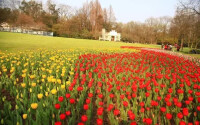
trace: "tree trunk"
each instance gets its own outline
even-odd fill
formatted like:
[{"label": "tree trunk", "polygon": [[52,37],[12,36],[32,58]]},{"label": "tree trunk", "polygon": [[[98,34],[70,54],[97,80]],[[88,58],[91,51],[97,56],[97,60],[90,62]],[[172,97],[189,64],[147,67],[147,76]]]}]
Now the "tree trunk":
[{"label": "tree trunk", "polygon": [[181,51],[183,51],[183,43],[184,39],[182,37],[181,39]]},{"label": "tree trunk", "polygon": [[190,47],[190,44],[191,40],[189,39],[188,43],[188,47]]},{"label": "tree trunk", "polygon": [[193,40],[191,43],[191,47],[190,47],[192,50],[193,46]]},{"label": "tree trunk", "polygon": [[195,49],[197,49],[199,42],[200,41],[197,41],[195,47]]}]

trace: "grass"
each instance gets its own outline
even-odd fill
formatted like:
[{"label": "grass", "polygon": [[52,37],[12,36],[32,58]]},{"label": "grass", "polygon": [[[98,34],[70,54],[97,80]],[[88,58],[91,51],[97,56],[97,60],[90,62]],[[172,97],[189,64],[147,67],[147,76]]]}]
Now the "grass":
[{"label": "grass", "polygon": [[44,36],[34,35],[24,34],[16,33],[4,32],[0,32],[0,50],[4,51],[8,50],[7,51],[23,50],[34,49],[43,48],[52,49],[56,48],[57,49],[62,49],[81,48],[95,49],[98,48],[118,48],[121,46],[135,46],[142,47],[159,48],[159,46],[157,45],[151,45],[145,44],[147,45],[139,44],[125,43],[121,42],[117,42],[101,41],[94,40],[78,39],[71,38],[53,37]]},{"label": "grass", "polygon": [[181,53],[185,55],[188,55],[193,57],[200,58],[200,54],[189,54],[189,52],[191,49],[192,48],[184,47],[183,50],[178,51],[174,51],[180,53]]},{"label": "grass", "polygon": [[[91,40],[81,39],[68,38],[58,37],[41,36],[37,35],[33,35],[17,33],[4,32],[0,32],[0,50],[3,51],[9,51],[26,50],[43,48],[52,49],[64,49],[83,48],[93,49],[102,48],[106,49],[113,48],[118,48],[121,46],[132,46],[141,47],[156,48],[160,48],[160,45],[143,44],[133,43],[116,42],[104,41]],[[200,58],[200,54],[188,54],[188,53],[190,49],[185,47],[182,52],[181,50],[179,53],[181,53],[195,57]]]}]

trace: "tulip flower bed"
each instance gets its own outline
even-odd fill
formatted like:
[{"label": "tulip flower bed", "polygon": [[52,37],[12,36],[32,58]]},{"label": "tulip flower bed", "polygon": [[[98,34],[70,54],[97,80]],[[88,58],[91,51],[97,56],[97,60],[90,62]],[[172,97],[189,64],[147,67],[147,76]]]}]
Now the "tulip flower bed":
[{"label": "tulip flower bed", "polygon": [[0,89],[2,92],[0,106],[1,114],[0,112],[1,124],[32,124],[79,125],[112,125],[157,124],[169,124],[173,125],[180,124],[190,124],[199,125],[200,119],[200,68],[197,63],[182,57],[154,51],[145,50],[140,48],[135,49],[133,48],[128,49],[123,49],[105,50],[55,50],[51,51],[47,50],[41,50],[36,52],[32,51],[24,53],[14,54],[0,53]]}]

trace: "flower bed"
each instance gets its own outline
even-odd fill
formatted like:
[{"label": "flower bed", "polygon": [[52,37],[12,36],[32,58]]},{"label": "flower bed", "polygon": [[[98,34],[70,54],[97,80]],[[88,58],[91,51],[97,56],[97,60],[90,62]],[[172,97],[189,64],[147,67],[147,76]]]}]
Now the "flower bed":
[{"label": "flower bed", "polygon": [[137,50],[132,49],[93,50],[46,50],[30,51],[18,54],[9,53],[0,53],[0,88],[3,93],[1,96],[1,103],[0,112],[1,124],[62,124],[71,125],[76,124],[97,125],[114,125],[119,124],[123,125],[146,124],[199,124],[200,114],[200,68],[195,61],[180,56],[141,48]]}]

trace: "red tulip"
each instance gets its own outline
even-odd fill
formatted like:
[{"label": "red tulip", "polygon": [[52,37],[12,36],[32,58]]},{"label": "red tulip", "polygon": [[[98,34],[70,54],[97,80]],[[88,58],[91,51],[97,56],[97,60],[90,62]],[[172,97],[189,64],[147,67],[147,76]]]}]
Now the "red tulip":
[{"label": "red tulip", "polygon": [[191,94],[194,92],[192,90],[188,90],[188,93]]},{"label": "red tulip", "polygon": [[199,125],[200,123],[199,121],[195,121],[195,125]]},{"label": "red tulip", "polygon": [[63,96],[61,96],[57,99],[61,102],[63,102],[64,99]]},{"label": "red tulip", "polygon": [[152,119],[151,118],[147,118],[145,119],[144,117],[143,122],[144,122],[149,125],[153,124],[152,123]]},{"label": "red tulip", "polygon": [[123,99],[124,99],[125,95],[120,95],[120,98]]},{"label": "red tulip", "polygon": [[60,109],[60,104],[55,104],[55,108],[57,109]]},{"label": "red tulip", "polygon": [[165,113],[166,109],[165,107],[161,107],[160,109],[163,113],[164,111]]},{"label": "red tulip", "polygon": [[72,88],[74,87],[70,86],[68,87],[69,91],[72,91],[74,89]]},{"label": "red tulip", "polygon": [[82,115],[81,118],[82,121],[85,122],[88,120],[88,119],[86,115]]},{"label": "red tulip", "polygon": [[83,87],[81,86],[79,87],[77,87],[77,91],[79,91],[79,92],[83,90]]},{"label": "red tulip", "polygon": [[160,101],[162,98],[159,96],[157,96],[157,100]]},{"label": "red tulip", "polygon": [[144,102],[140,102],[140,106],[143,107],[145,105]]},{"label": "red tulip", "polygon": [[182,107],[182,103],[181,102],[177,102],[176,105],[177,107],[181,108]]},{"label": "red tulip", "polygon": [[117,109],[115,109],[113,113],[114,113],[115,116],[119,115],[120,113],[121,112]]},{"label": "red tulip", "polygon": [[186,116],[190,113],[189,112],[187,108],[183,108],[183,115]]},{"label": "red tulip", "polygon": [[179,125],[185,125],[187,124],[183,121],[181,121],[180,120]]},{"label": "red tulip", "polygon": [[168,92],[171,93],[173,92],[173,89],[172,88],[168,88]]},{"label": "red tulip", "polygon": [[170,120],[172,118],[172,114],[168,113],[166,114],[166,118]]},{"label": "red tulip", "polygon": [[92,93],[88,93],[88,97],[90,98],[94,96],[93,95]]},{"label": "red tulip", "polygon": [[90,99],[86,99],[86,103],[89,104],[90,104]]},{"label": "red tulip", "polygon": [[65,113],[68,117],[71,113],[70,111],[66,111]]},{"label": "red tulip", "polygon": [[197,110],[200,111],[200,106],[197,106]]},{"label": "red tulip", "polygon": [[112,110],[114,106],[111,104],[110,103],[107,109],[109,111],[111,111]]},{"label": "red tulip", "polygon": [[103,113],[103,107],[101,107],[97,109],[97,115],[102,115]]},{"label": "red tulip", "polygon": [[103,104],[103,102],[100,101],[99,104],[101,107]]},{"label": "red tulip", "polygon": [[84,125],[84,123],[80,122],[79,121],[78,125]]},{"label": "red tulip", "polygon": [[189,102],[190,101],[193,101],[193,97],[188,97]]},{"label": "red tulip", "polygon": [[126,108],[128,106],[128,102],[127,101],[123,101],[123,104]]},{"label": "red tulip", "polygon": [[109,94],[110,98],[114,98],[114,94],[110,94],[110,96]]},{"label": "red tulip", "polygon": [[98,118],[96,122],[97,124],[98,125],[103,125],[103,120]]},{"label": "red tulip", "polygon": [[130,113],[129,116],[130,119],[133,120],[135,119],[135,114],[134,113]]},{"label": "red tulip", "polygon": [[180,120],[181,119],[183,118],[183,114],[181,112],[177,114],[177,116]]},{"label": "red tulip", "polygon": [[132,95],[133,99],[134,98],[137,96],[134,92]]},{"label": "red tulip", "polygon": [[70,98],[70,94],[66,93],[68,94],[65,95],[67,99]]},{"label": "red tulip", "polygon": [[141,107],[140,112],[144,112],[145,110],[146,109],[142,108]]},{"label": "red tulip", "polygon": [[54,125],[61,125],[63,124],[59,121],[57,122],[55,122]]},{"label": "red tulip", "polygon": [[75,103],[75,99],[71,98],[70,101],[71,104],[74,104]]},{"label": "red tulip", "polygon": [[137,125],[137,123],[135,122],[131,122],[130,125]]},{"label": "red tulip", "polygon": [[146,92],[145,95],[147,97],[151,96],[150,95],[150,93]]},{"label": "red tulip", "polygon": [[99,94],[98,96],[99,98],[103,98],[103,94]]},{"label": "red tulip", "polygon": [[84,110],[88,110],[89,106],[86,104],[83,106]]},{"label": "red tulip", "polygon": [[67,117],[66,116],[65,114],[60,114],[60,119],[63,120]]}]

